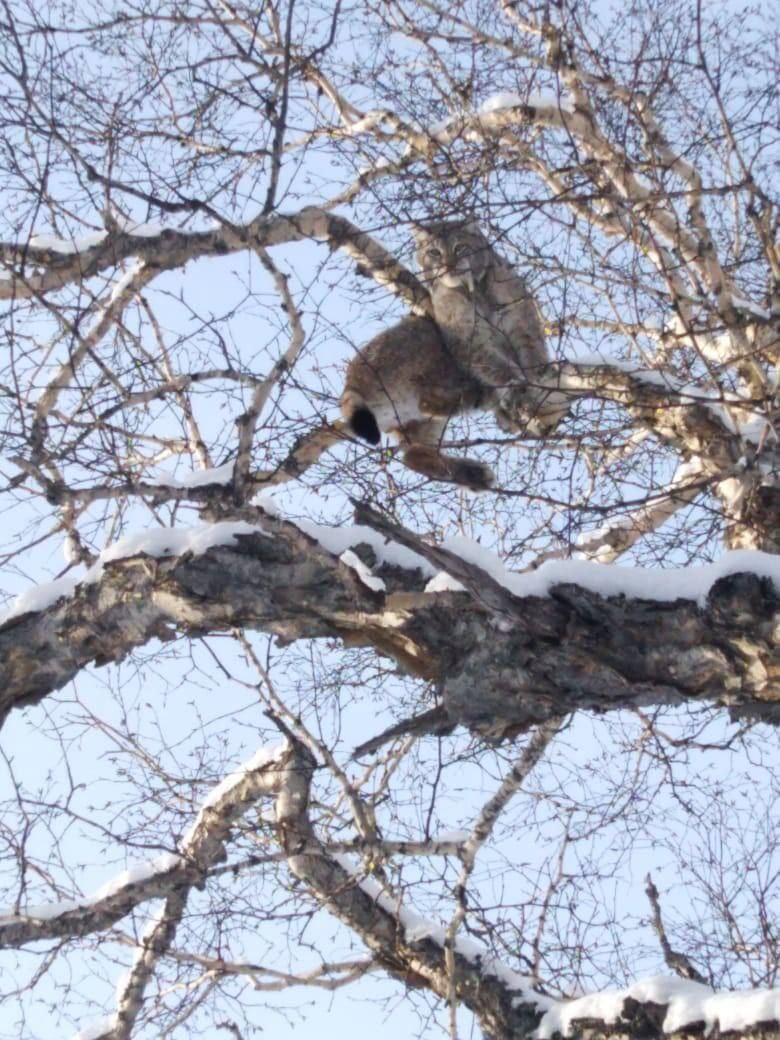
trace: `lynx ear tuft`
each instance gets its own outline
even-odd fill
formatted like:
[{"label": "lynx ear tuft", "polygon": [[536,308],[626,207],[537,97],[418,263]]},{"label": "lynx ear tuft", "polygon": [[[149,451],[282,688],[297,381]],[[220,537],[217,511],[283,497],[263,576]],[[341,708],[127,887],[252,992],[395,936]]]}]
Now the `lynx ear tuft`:
[{"label": "lynx ear tuft", "polygon": [[475,218],[469,218],[463,222],[461,229],[463,233],[465,233],[484,243],[486,246],[490,247],[490,241],[479,221]]}]

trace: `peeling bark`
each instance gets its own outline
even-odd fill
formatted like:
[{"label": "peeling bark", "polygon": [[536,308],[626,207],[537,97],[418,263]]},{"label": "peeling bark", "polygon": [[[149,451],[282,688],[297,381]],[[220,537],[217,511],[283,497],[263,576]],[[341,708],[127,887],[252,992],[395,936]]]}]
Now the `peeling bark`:
[{"label": "peeling bark", "polygon": [[[243,627],[274,633],[285,644],[300,638],[340,637],[349,645],[368,645],[397,659],[409,672],[438,683],[448,720],[484,734],[499,736],[577,709],[604,711],[652,704],[709,701],[729,706],[734,714],[780,721],[780,664],[777,653],[780,602],[771,581],[749,574],[732,575],[715,582],[703,607],[687,599],[668,602],[601,596],[575,585],[556,586],[548,596],[518,598],[465,561],[459,561],[459,578],[467,578],[471,592],[426,594],[421,571],[381,567],[375,573],[387,577],[387,593],[364,586],[355,572],[291,524],[255,512],[264,529],[196,555],[160,558],[137,556],[108,563],[101,579],[42,611],[14,617],[0,627],[0,665],[4,679],[0,705],[2,719],[14,707],[35,703],[73,678],[85,665],[118,661],[154,638],[169,640],[180,634],[205,634]],[[442,552],[408,535],[422,555]]]},{"label": "peeling bark", "polygon": [[[302,881],[320,903],[358,935],[388,972],[408,985],[428,987],[444,1000],[454,992],[459,1000],[474,1013],[487,1040],[532,1040],[542,1022],[545,1008],[565,1009],[566,1003],[535,995],[528,981],[488,958],[454,951],[449,963],[454,979],[448,975],[445,948],[431,936],[423,936],[401,898],[378,880],[350,872],[319,844],[308,814],[309,793],[315,762],[307,750],[294,740],[290,757],[279,773],[281,781],[276,806],[277,819],[291,872]],[[627,996],[616,1022],[600,1018],[572,1019],[566,1035],[579,1040],[626,1037],[659,1040],[667,1036],[723,1036],[718,1027],[708,1032],[703,1021],[688,1024],[671,1034],[664,1031],[667,1005]],[[769,1020],[728,1035],[761,1040],[778,1040],[780,1023]]]},{"label": "peeling bark", "polygon": [[267,216],[262,214],[243,226],[224,225],[212,231],[185,231],[162,227],[157,235],[136,235],[112,228],[100,243],[74,250],[67,241],[63,241],[63,250],[26,243],[0,242],[0,258],[11,266],[10,277],[0,282],[0,300],[36,297],[111,269],[133,256],[157,271],[178,269],[195,258],[220,256],[258,247],[268,247],[309,239],[322,242],[349,255],[383,285],[393,290],[418,312],[427,314],[430,306],[428,293],[415,276],[398,262],[385,248],[345,218],[309,205],[296,213]]},{"label": "peeling bark", "polygon": [[[356,932],[390,973],[408,985],[429,987],[441,997],[446,997],[449,988],[443,947],[430,938],[408,939],[402,916],[376,901],[369,892],[360,887],[359,880],[323,850],[298,854],[297,848],[311,848],[317,841],[306,811],[314,761],[300,746],[290,762],[277,807],[277,817],[283,830],[286,846],[291,852],[288,861],[292,873],[306,884],[327,909]],[[508,986],[478,962],[455,954],[458,996],[477,1016],[486,1037],[505,1038],[529,1036],[542,1017],[534,1004],[530,989],[524,996]]]}]

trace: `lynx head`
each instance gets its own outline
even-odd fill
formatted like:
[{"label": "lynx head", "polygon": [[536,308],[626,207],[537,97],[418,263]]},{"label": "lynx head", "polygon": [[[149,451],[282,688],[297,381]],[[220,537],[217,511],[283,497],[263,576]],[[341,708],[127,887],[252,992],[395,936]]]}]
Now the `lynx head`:
[{"label": "lynx head", "polygon": [[489,243],[474,220],[431,223],[417,228],[414,233],[417,247],[417,255],[424,281],[431,290],[439,283],[449,289],[465,288],[470,295],[484,278],[492,262],[492,251]]}]

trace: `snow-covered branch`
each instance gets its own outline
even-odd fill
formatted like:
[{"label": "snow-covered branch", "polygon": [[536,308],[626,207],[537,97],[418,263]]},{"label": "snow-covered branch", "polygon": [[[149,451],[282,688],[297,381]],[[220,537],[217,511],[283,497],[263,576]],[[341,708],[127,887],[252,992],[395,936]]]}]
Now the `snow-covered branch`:
[{"label": "snow-covered branch", "polygon": [[[485,551],[458,544],[459,553],[433,547],[400,527],[384,524],[382,537],[370,529],[300,528],[257,510],[245,510],[257,523],[225,523],[140,537],[113,548],[110,559],[98,561],[80,586],[71,581],[30,592],[0,629],[0,662],[4,670],[3,716],[15,706],[37,702],[88,664],[120,660],[153,637],[169,640],[188,632],[215,632],[242,626],[274,633],[286,643],[299,638],[340,637],[349,645],[369,645],[397,659],[413,674],[438,681],[449,720],[494,737],[581,708],[605,710],[636,705],[712,699],[739,712],[773,718],[778,692],[772,661],[777,648],[778,558],[758,552],[726,553],[720,565],[684,571],[645,571],[573,561],[551,563],[531,573],[513,575]],[[345,548],[372,542],[380,558],[404,561],[384,571],[381,561],[369,585],[341,556]],[[426,581],[450,559],[468,593],[424,592]],[[389,530],[396,530],[398,545],[384,543]]]},{"label": "snow-covered branch", "polygon": [[[554,1000],[534,990],[532,980],[518,973],[472,941],[448,931],[445,926],[419,916],[382,878],[369,876],[348,858],[330,856],[324,848],[317,848],[314,830],[308,814],[309,790],[315,761],[299,744],[286,765],[275,812],[290,851],[289,867],[324,907],[355,931],[385,969],[409,985],[428,987],[444,999],[454,994],[474,1013],[486,1037],[496,1040],[529,1040],[533,1037],[663,1037],[674,1034],[703,1035],[718,1027],[721,1032],[770,1040],[780,1037],[780,990],[717,994],[708,986],[685,980],[658,977],[638,982],[626,989],[592,994],[570,1001]],[[539,756],[529,744],[529,765]]]},{"label": "snow-covered branch", "polygon": [[[17,947],[33,941],[78,936],[105,930],[128,914],[133,908],[154,899],[175,900],[179,915],[186,902],[186,895],[193,886],[202,883],[209,869],[225,858],[225,846],[233,826],[259,798],[275,793],[277,784],[276,765],[285,753],[284,745],[261,749],[236,771],[228,776],[209,793],[192,825],[178,844],[175,852],[166,852],[151,860],[137,864],[122,871],[94,892],[81,898],[25,907],[21,910],[0,915],[0,947]],[[166,911],[157,923],[169,926],[177,914]]]},{"label": "snow-covered branch", "polygon": [[0,242],[0,257],[6,266],[0,278],[0,300],[17,300],[40,296],[113,269],[123,261],[136,257],[139,264],[156,272],[179,269],[190,261],[206,257],[217,257],[250,249],[266,248],[307,240],[313,240],[343,251],[381,284],[395,292],[411,307],[421,313],[428,313],[428,293],[414,275],[402,266],[394,256],[369,235],[344,217],[333,214],[325,207],[308,206],[296,213],[258,216],[242,227],[227,223],[207,230],[188,231],[170,227],[147,226],[142,232],[115,227],[108,231],[70,240],[48,235],[35,235],[27,243]]}]

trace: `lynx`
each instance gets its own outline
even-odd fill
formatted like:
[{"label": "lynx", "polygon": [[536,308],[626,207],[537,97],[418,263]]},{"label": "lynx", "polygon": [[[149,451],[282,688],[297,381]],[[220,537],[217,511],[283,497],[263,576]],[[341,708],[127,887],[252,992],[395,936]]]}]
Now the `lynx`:
[{"label": "lynx", "polygon": [[379,443],[382,431],[392,435],[402,444],[404,462],[410,468],[434,479],[462,484],[473,489],[486,489],[493,484],[493,474],[489,467],[473,459],[457,457],[441,453],[441,442],[447,422],[454,415],[486,407],[487,395],[485,387],[458,364],[437,324],[430,318],[410,316],[371,340],[350,363],[341,400],[341,411],[353,433],[372,444]]},{"label": "lynx", "polygon": [[475,489],[486,489],[494,483],[491,469],[478,461],[442,454],[439,447],[448,420],[455,415],[474,410],[492,411],[502,429],[544,431],[556,423],[566,409],[563,396],[538,387],[538,371],[549,362],[537,308],[522,278],[495,251],[474,222],[457,221],[426,225],[415,232],[420,269],[431,295],[435,320],[411,315],[371,340],[349,364],[341,405],[342,413],[354,434],[376,445],[384,431],[401,443],[405,465],[434,479],[454,482]]}]

